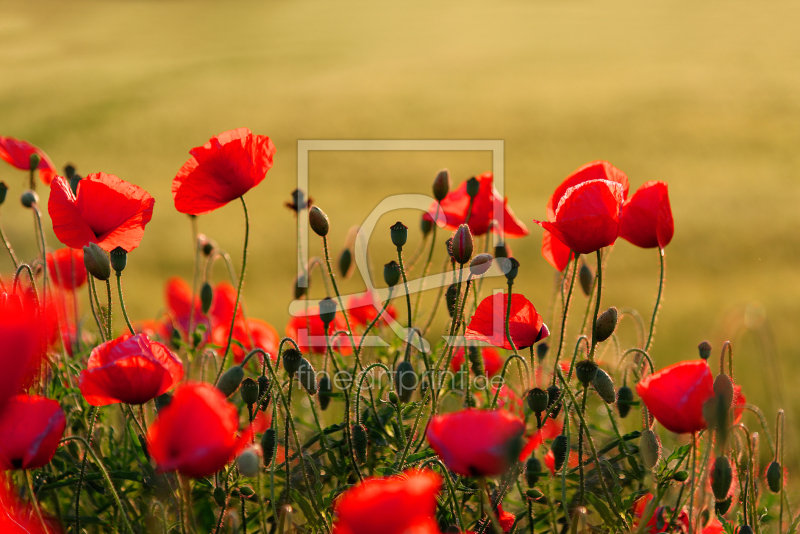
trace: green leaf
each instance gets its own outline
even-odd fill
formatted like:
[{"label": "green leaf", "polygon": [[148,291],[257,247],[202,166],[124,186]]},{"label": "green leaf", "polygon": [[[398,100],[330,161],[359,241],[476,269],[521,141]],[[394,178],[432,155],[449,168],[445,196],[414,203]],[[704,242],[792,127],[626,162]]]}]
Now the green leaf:
[{"label": "green leaf", "polygon": [[585,497],[589,502],[597,511],[603,519],[606,524],[616,524],[617,520],[608,507],[603,501],[591,492],[585,493]]}]

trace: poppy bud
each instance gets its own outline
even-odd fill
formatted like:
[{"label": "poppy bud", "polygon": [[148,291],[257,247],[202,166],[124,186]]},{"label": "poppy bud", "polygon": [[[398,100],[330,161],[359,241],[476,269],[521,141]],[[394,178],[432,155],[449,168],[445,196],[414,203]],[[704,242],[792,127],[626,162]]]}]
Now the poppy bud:
[{"label": "poppy bud", "polygon": [[263,454],[263,462],[265,467],[268,467],[272,461],[275,450],[277,435],[275,428],[268,428],[264,433],[260,442]]},{"label": "poppy bud", "polygon": [[732,404],[734,392],[733,385],[728,375],[724,374],[720,374],[714,379],[713,389],[716,395],[720,396],[726,411]]},{"label": "poppy bud", "polygon": [[240,366],[233,366],[224,373],[220,378],[216,386],[226,397],[230,397],[239,387],[244,377],[244,369]]},{"label": "poppy bud", "polygon": [[213,492],[213,498],[216,504],[221,508],[225,508],[227,504],[227,499],[228,497],[226,491],[221,487],[216,487]]},{"label": "poppy bud", "polygon": [[[553,405],[553,404],[557,402],[560,396],[560,388],[553,384],[547,388],[548,400],[547,410],[549,411]],[[561,408],[561,403],[559,402],[558,406],[551,411],[550,418],[555,419],[558,415]]]},{"label": "poppy bud", "polygon": [[536,346],[536,355],[538,360],[541,361],[545,358],[549,350],[549,345],[546,343],[540,343],[540,344]]},{"label": "poppy bud", "polygon": [[659,437],[651,430],[647,429],[642,432],[640,439],[640,452],[644,466],[648,470],[652,470],[656,465],[661,457],[662,446]]},{"label": "poppy bud", "polygon": [[559,471],[566,461],[569,453],[569,444],[568,439],[564,434],[556,436],[551,445],[551,451],[553,452],[554,460],[554,471]]},{"label": "poppy bud", "polygon": [[732,503],[732,495],[722,501],[715,501],[715,510],[716,514],[720,516],[724,516],[728,511]]},{"label": "poppy bud", "polygon": [[249,405],[253,405],[258,401],[259,395],[259,387],[257,382],[251,378],[245,378],[241,384],[240,394],[245,404]]},{"label": "poppy bud", "polygon": [[209,256],[213,253],[214,249],[214,245],[210,240],[206,240],[203,244],[201,249],[204,256],[208,257]]},{"label": "poppy bud", "polygon": [[399,221],[390,227],[391,232],[390,233],[392,242],[400,251],[407,241],[408,233],[408,227],[403,224],[403,223]]},{"label": "poppy bud", "polygon": [[672,478],[676,481],[679,482],[684,482],[689,479],[689,474],[687,471],[683,470],[675,473],[674,474]]},{"label": "poppy bud", "polygon": [[585,295],[588,296],[590,295],[592,287],[594,280],[594,274],[591,269],[586,263],[582,263],[579,272],[579,281],[582,289]]},{"label": "poppy bud", "polygon": [[356,424],[351,427],[351,434],[353,447],[356,457],[361,464],[365,463],[368,449],[368,437],[366,427],[361,424]]},{"label": "poppy bud", "polygon": [[707,360],[711,357],[712,346],[707,340],[702,342],[698,346],[699,354],[702,359]]},{"label": "poppy bud", "polygon": [[318,400],[322,411],[326,410],[330,402],[332,395],[332,383],[327,373],[323,373],[323,374],[320,378],[318,388]]},{"label": "poppy bud", "polygon": [[595,378],[598,368],[597,362],[587,359],[586,359],[579,362],[575,365],[576,377],[584,386],[588,386]]},{"label": "poppy bud", "polygon": [[493,258],[490,254],[486,253],[482,253],[474,257],[470,263],[470,271],[473,276],[480,276],[486,273],[490,268],[492,264]]},{"label": "poppy bud", "polygon": [[31,190],[27,190],[22,194],[21,198],[21,202],[23,206],[27,208],[31,208],[34,204],[38,204],[39,198],[35,191]]},{"label": "poppy bud", "polygon": [[84,262],[86,270],[97,279],[102,281],[109,280],[111,273],[110,261],[107,255],[97,244],[92,242],[87,246],[83,246],[84,256]]},{"label": "poppy bud", "polygon": [[480,183],[477,178],[473,176],[466,182],[466,191],[468,195],[473,200],[477,195],[480,189]]},{"label": "poppy bud", "polygon": [[470,229],[466,224],[461,224],[456,230],[453,235],[452,248],[452,256],[459,264],[463,265],[469,262],[473,252],[473,238]]},{"label": "poppy bud", "polygon": [[293,378],[299,367],[302,359],[302,355],[296,348],[290,348],[285,350],[283,354],[283,366],[288,375]]},{"label": "poppy bud", "polygon": [[265,411],[269,405],[271,398],[271,394],[269,393],[271,382],[270,384],[270,379],[265,376],[259,376],[257,383],[258,383],[258,397],[262,399],[260,407],[262,411]]},{"label": "poppy bud", "polygon": [[389,402],[394,405],[397,405],[399,401],[397,394],[395,392],[391,391],[388,395]]},{"label": "poppy bud", "polygon": [[39,165],[41,160],[40,156],[35,152],[32,152],[29,157],[30,170],[34,170],[34,169],[38,168]]},{"label": "poppy bud", "polygon": [[494,257],[497,258],[507,258],[508,256],[508,251],[506,245],[503,243],[499,243],[501,244],[496,245],[494,251]]},{"label": "poppy bud", "polygon": [[445,295],[446,305],[451,319],[454,315],[458,296],[458,289],[456,284],[451,284],[448,288]]},{"label": "poppy bud", "polygon": [[6,182],[0,182],[0,205],[4,202],[7,194],[8,188],[8,186],[4,183]]},{"label": "poppy bud", "polygon": [[338,264],[339,270],[342,278],[347,279],[351,273],[352,261],[352,251],[348,248],[344,248],[339,257]]},{"label": "poppy bud", "polygon": [[307,199],[305,193],[300,189],[295,189],[291,194],[292,202],[285,202],[284,205],[296,213],[306,208],[308,204],[313,202],[313,198],[309,197]]},{"label": "poppy bud", "polygon": [[425,213],[421,219],[420,228],[424,236],[426,236],[431,232],[433,228],[433,221],[431,217],[426,213]]},{"label": "poppy bud", "polygon": [[310,281],[306,273],[303,273],[296,278],[294,284],[294,295],[295,299],[299,299],[306,295]]},{"label": "poppy bud", "polygon": [[384,280],[388,287],[392,287],[396,285],[399,281],[401,277],[401,272],[399,264],[393,260],[388,263],[384,265]]},{"label": "poppy bud", "polygon": [[254,477],[258,475],[260,462],[260,452],[257,448],[257,446],[247,447],[236,459],[238,470],[243,476],[250,477]]},{"label": "poppy bud", "polygon": [[514,258],[508,258],[500,265],[508,281],[511,282],[517,277],[520,264],[519,261]]},{"label": "poppy bud", "polygon": [[613,381],[609,375],[602,369],[598,368],[593,382],[594,388],[606,404],[613,404],[616,400],[616,393],[614,387]]},{"label": "poppy bud", "polygon": [[536,413],[537,416],[546,410],[548,406],[548,393],[537,387],[529,391],[527,395],[527,403],[532,412]]},{"label": "poppy bud", "polygon": [[172,400],[172,395],[168,393],[164,393],[156,397],[154,401],[156,409],[158,413],[170,404]]},{"label": "poppy bud", "polygon": [[748,525],[744,525],[738,528],[737,534],[753,534],[753,532],[752,528]]},{"label": "poppy bud", "polygon": [[298,380],[307,392],[311,395],[315,395],[317,392],[318,386],[315,374],[315,370],[310,362],[304,358],[302,358],[299,365],[297,373]]},{"label": "poppy bud", "polygon": [[213,299],[213,288],[208,282],[204,282],[201,287],[200,293],[201,307],[203,314],[207,314],[211,307]]},{"label": "poppy bud", "polygon": [[542,468],[541,463],[533,454],[526,462],[525,469],[525,476],[528,487],[532,487],[539,481],[540,473]]},{"label": "poppy bud", "polygon": [[448,169],[442,169],[435,178],[433,185],[433,194],[437,201],[441,202],[447,195],[449,191],[451,179],[450,174]]},{"label": "poppy bud", "polygon": [[595,331],[595,338],[597,342],[602,342],[606,340],[614,333],[618,320],[618,310],[612,306],[602,313],[597,319]]},{"label": "poppy bud", "polygon": [[781,491],[782,483],[782,470],[780,464],[776,461],[772,461],[769,466],[766,473],[766,477],[769,489],[773,493],[778,493]]},{"label": "poppy bud", "polygon": [[257,496],[255,492],[250,486],[244,485],[239,488],[239,495],[245,498],[249,499],[253,497],[257,497]]},{"label": "poppy bud", "polygon": [[395,386],[401,402],[405,403],[409,402],[414,391],[417,385],[417,375],[411,363],[407,361],[403,361],[396,367],[395,378]]},{"label": "poppy bud", "polygon": [[545,505],[549,503],[547,499],[542,492],[533,488],[526,491],[525,494],[526,498],[531,500],[540,504],[544,504]]},{"label": "poppy bud", "polygon": [[76,195],[77,195],[78,186],[83,177],[79,176],[81,175],[75,174],[73,176],[69,178],[69,182],[70,188],[75,196]]},{"label": "poppy bud", "polygon": [[711,485],[714,495],[717,500],[722,500],[727,497],[732,481],[732,472],[729,460],[726,456],[718,456],[715,461],[713,469],[710,474],[711,480]]},{"label": "poppy bud", "polygon": [[127,262],[127,252],[123,247],[117,247],[110,252],[110,262],[112,267],[118,276],[125,269]]},{"label": "poppy bud", "polygon": [[317,235],[324,238],[329,232],[329,221],[327,216],[318,206],[314,206],[309,210],[308,217],[310,226]]},{"label": "poppy bud", "polygon": [[472,371],[475,376],[480,376],[485,374],[485,363],[482,355],[478,347],[470,343],[466,348],[466,353]]},{"label": "poppy bud", "polygon": [[326,330],[327,330],[329,324],[334,321],[337,309],[336,301],[329,297],[327,297],[319,302],[319,315],[324,325]]},{"label": "poppy bud", "polygon": [[617,407],[620,417],[623,418],[627,417],[627,416],[630,411],[631,407],[629,403],[633,402],[634,398],[632,390],[627,385],[623,385],[618,391],[617,398]]}]

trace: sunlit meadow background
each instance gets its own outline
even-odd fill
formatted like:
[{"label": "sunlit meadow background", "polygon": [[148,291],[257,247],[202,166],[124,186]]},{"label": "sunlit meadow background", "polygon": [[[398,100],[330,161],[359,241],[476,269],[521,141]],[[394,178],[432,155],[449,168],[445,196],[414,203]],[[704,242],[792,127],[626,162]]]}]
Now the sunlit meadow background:
[{"label": "sunlit meadow background", "polygon": [[[696,343],[708,338],[717,350],[725,339],[734,339],[736,376],[750,400],[770,411],[786,407],[791,439],[788,450],[797,454],[800,357],[800,50],[798,2],[709,1],[705,2],[564,1],[472,2],[333,2],[304,0],[272,2],[55,2],[0,2],[0,134],[24,138],[45,149],[59,169],[71,161],[82,175],[102,170],[142,186],[156,198],[154,216],[124,275],[128,306],[133,318],[155,317],[163,306],[163,284],[170,275],[192,276],[193,246],[188,218],[174,211],[169,184],[191,149],[221,131],[243,126],[272,138],[278,148],[274,166],[260,186],[246,196],[252,213],[251,260],[244,289],[248,312],[284,329],[295,275],[295,217],[283,205],[296,185],[298,139],[504,139],[507,197],[532,234],[510,244],[523,267],[516,287],[546,313],[553,285],[553,270],[540,255],[541,230],[530,221],[545,217],[545,202],[556,185],[575,168],[593,159],[607,159],[629,175],[632,192],[648,179],[668,181],[676,231],[668,250],[666,290],[653,353],[658,366],[697,356]],[[385,196],[397,193],[430,193],[431,180],[442,166],[451,169],[455,184],[492,167],[490,153],[313,153],[310,162],[310,196],[330,215],[332,253],[337,257],[350,227],[359,224]],[[620,241],[613,251],[605,283],[604,303],[651,312],[658,280],[658,254]],[[28,259],[35,255],[31,217],[18,203],[26,174],[2,165],[0,178],[12,187],[0,217],[14,246]],[[240,205],[234,203],[200,220],[200,228],[240,261],[243,225]],[[408,258],[420,243],[419,211],[382,216],[370,253],[377,267],[393,258],[387,227],[399,218],[412,228]],[[364,288],[358,272],[342,288],[352,293]],[[320,278],[314,278],[312,297],[325,296]],[[0,272],[10,273],[10,261],[2,254]],[[586,297],[578,293],[576,309],[585,309]],[[435,265],[438,271],[444,248],[440,244]],[[43,206],[49,193],[39,185]],[[59,245],[51,231],[48,246]],[[316,238],[310,252],[321,253]]]}]

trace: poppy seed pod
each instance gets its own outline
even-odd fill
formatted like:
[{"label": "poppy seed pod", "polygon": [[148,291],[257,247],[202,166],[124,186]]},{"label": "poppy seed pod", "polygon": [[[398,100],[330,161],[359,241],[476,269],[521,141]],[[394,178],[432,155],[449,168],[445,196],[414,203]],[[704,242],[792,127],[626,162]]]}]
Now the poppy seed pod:
[{"label": "poppy seed pod", "polygon": [[497,258],[507,258],[508,256],[508,250],[505,244],[503,243],[499,243],[501,244],[496,245],[494,251],[494,257]]},{"label": "poppy seed pod", "polygon": [[338,263],[339,271],[341,275],[344,279],[348,278],[352,271],[352,251],[348,248],[344,248],[339,256]]},{"label": "poppy seed pod", "polygon": [[368,447],[368,436],[366,427],[362,424],[354,424],[351,428],[351,434],[354,452],[358,461],[362,464],[366,462]]},{"label": "poppy seed pod", "polygon": [[240,366],[233,366],[224,373],[220,378],[216,386],[226,397],[229,397],[238,389],[244,378],[244,369]]},{"label": "poppy seed pod", "polygon": [[121,247],[117,247],[110,252],[110,261],[111,265],[115,272],[119,275],[125,269],[127,262],[127,251]]},{"label": "poppy seed pod", "polygon": [[407,361],[403,361],[396,367],[395,378],[395,385],[397,393],[401,402],[405,403],[409,402],[413,393],[417,386],[417,382],[418,378],[412,364]]},{"label": "poppy seed pod", "polygon": [[237,466],[241,475],[248,477],[254,477],[258,475],[261,461],[260,458],[261,455],[258,446],[251,446],[246,449],[236,458]]},{"label": "poppy seed pod", "polygon": [[4,182],[0,182],[0,206],[5,201],[8,190],[8,186]]},{"label": "poppy seed pod", "polygon": [[640,452],[643,464],[647,470],[652,470],[656,465],[661,457],[662,445],[659,437],[653,431],[648,429],[643,431],[640,437]]},{"label": "poppy seed pod", "polygon": [[613,404],[616,400],[616,393],[612,378],[602,369],[598,368],[593,382],[594,388],[601,398],[608,404]]},{"label": "poppy seed pod", "polygon": [[309,225],[316,234],[321,237],[325,237],[329,231],[329,221],[327,215],[317,206],[312,206],[308,214]]},{"label": "poppy seed pod", "polygon": [[554,471],[559,471],[566,462],[569,452],[569,442],[567,436],[562,434],[555,437],[551,445],[551,449],[554,459]]},{"label": "poppy seed pod", "polygon": [[448,169],[442,169],[435,178],[432,189],[433,189],[433,194],[435,199],[440,202],[446,197],[449,192],[451,181],[450,174]]},{"label": "poppy seed pod", "polygon": [[[555,385],[552,385],[547,388],[548,399],[547,410],[550,411],[552,407],[558,400],[560,396],[561,392],[559,387]],[[551,418],[554,419],[558,416],[561,408],[561,403],[559,402],[555,409],[553,409],[550,415]]]},{"label": "poppy seed pod", "polygon": [[208,240],[206,240],[203,244],[201,249],[203,254],[205,257],[209,257],[214,251],[215,247],[212,241]]},{"label": "poppy seed pod", "polygon": [[258,401],[259,395],[259,387],[257,382],[251,378],[248,377],[241,382],[240,394],[245,404],[252,405]]},{"label": "poppy seed pod", "polygon": [[314,369],[310,362],[304,358],[302,358],[298,367],[297,376],[299,381],[303,387],[310,395],[314,395],[317,393],[318,387]]},{"label": "poppy seed pod", "polygon": [[265,376],[259,376],[257,381],[258,387],[258,398],[262,399],[260,406],[261,411],[265,411],[269,405],[271,399],[270,386],[271,386],[270,379]]},{"label": "poppy seed pod", "polygon": [[766,477],[769,489],[773,493],[778,493],[781,491],[782,483],[782,472],[781,465],[776,461],[772,461],[769,466],[766,473]]},{"label": "poppy seed pod", "polygon": [[633,402],[634,398],[632,390],[627,385],[623,385],[618,391],[617,396],[617,407],[620,417],[623,418],[627,417],[627,416],[630,411],[631,407],[629,403]]},{"label": "poppy seed pod", "polygon": [[454,315],[458,296],[458,289],[456,284],[451,284],[448,288],[445,295],[446,305],[451,319]]},{"label": "poppy seed pod", "polygon": [[323,373],[323,374],[320,378],[318,386],[318,398],[321,410],[324,411],[326,410],[330,402],[332,394],[332,383],[327,373]]},{"label": "poppy seed pod", "polygon": [[326,331],[329,324],[334,321],[336,315],[337,307],[337,303],[331,297],[327,297],[320,301],[319,308],[319,314],[322,321],[326,329]]},{"label": "poppy seed pod", "polygon": [[723,500],[727,497],[732,481],[732,471],[729,460],[726,456],[718,456],[715,461],[713,469],[710,474],[711,480],[711,486],[715,497],[718,501]]},{"label": "poppy seed pod", "polygon": [[548,406],[548,393],[537,387],[529,391],[527,395],[527,403],[532,412],[536,413],[537,416],[546,410]]},{"label": "poppy seed pod", "polygon": [[400,250],[406,244],[408,236],[408,227],[403,224],[403,223],[399,221],[390,227],[390,232],[392,243]]},{"label": "poppy seed pod", "polygon": [[707,360],[711,357],[712,346],[707,340],[700,343],[698,347],[699,354],[702,359]]},{"label": "poppy seed pod", "polygon": [[492,264],[493,258],[491,254],[485,253],[481,253],[473,258],[470,264],[470,271],[473,276],[480,276],[486,273],[490,268]]},{"label": "poppy seed pod", "polygon": [[541,463],[533,454],[526,462],[525,467],[525,474],[526,482],[529,487],[532,487],[538,482],[542,468]]},{"label": "poppy seed pod", "polygon": [[277,431],[273,428],[268,428],[264,433],[261,440],[261,445],[263,456],[263,462],[265,467],[268,467],[272,461],[274,455],[277,438]]},{"label": "poppy seed pod", "polygon": [[582,289],[585,295],[588,296],[590,295],[592,287],[594,280],[594,274],[591,269],[586,263],[582,263],[582,264],[579,270],[579,281]]},{"label": "poppy seed pod", "polygon": [[29,159],[30,170],[34,170],[37,169],[41,161],[41,157],[36,153],[34,152],[30,154]]},{"label": "poppy seed pod", "polygon": [[477,196],[480,190],[480,183],[475,176],[466,181],[466,191],[468,196],[473,199]]},{"label": "poppy seed pod", "polygon": [[223,488],[218,486],[214,489],[213,494],[213,498],[216,504],[221,508],[226,508],[227,504],[228,495]]},{"label": "poppy seed pod", "polygon": [[606,340],[614,333],[618,320],[618,310],[612,306],[602,313],[597,319],[595,331],[595,338],[597,342],[602,342]]},{"label": "poppy seed pod", "polygon": [[38,204],[39,198],[36,192],[32,190],[27,190],[22,194],[21,198],[21,202],[23,206],[27,208],[31,208],[34,204]]},{"label": "poppy seed pod", "polygon": [[577,363],[575,366],[576,377],[584,386],[588,386],[595,378],[598,368],[597,363],[589,359],[585,359]]},{"label": "poppy seed pod", "polygon": [[508,282],[512,282],[517,277],[520,264],[519,261],[512,257],[513,258],[507,258],[501,265],[501,267]]},{"label": "poppy seed pod", "polygon": [[212,286],[208,282],[204,282],[202,286],[200,291],[201,309],[203,314],[207,314],[211,307],[213,300],[214,292]]},{"label": "poppy seed pod", "polygon": [[464,224],[459,226],[453,235],[452,248],[452,258],[461,265],[463,265],[469,262],[472,256],[473,250],[473,238],[468,225]]},{"label": "poppy seed pod", "polygon": [[109,257],[97,244],[92,242],[87,246],[83,246],[84,258],[84,264],[87,271],[98,280],[104,281],[109,279],[111,274],[111,269]]},{"label": "poppy seed pod", "polygon": [[384,265],[384,280],[388,287],[392,287],[396,285],[399,281],[401,277],[401,272],[399,264],[393,260],[388,263]]},{"label": "poppy seed pod", "polygon": [[302,355],[296,348],[290,348],[285,350],[283,354],[283,366],[288,375],[293,378],[299,367],[302,359]]}]

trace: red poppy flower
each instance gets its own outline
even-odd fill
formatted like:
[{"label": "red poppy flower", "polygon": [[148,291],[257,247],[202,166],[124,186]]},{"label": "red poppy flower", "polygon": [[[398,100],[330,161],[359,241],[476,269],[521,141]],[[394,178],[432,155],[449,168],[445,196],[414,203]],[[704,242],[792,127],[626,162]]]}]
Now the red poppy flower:
[{"label": "red poppy flower", "polygon": [[183,366],[181,360],[164,345],[150,340],[145,333],[132,336],[126,334],[118,338],[99,345],[92,350],[86,369],[81,372],[79,386],[84,397],[90,405],[101,406],[116,403],[143,404],[166,392],[176,385],[183,378]]},{"label": "red poppy flower", "polygon": [[734,410],[734,424],[740,423],[745,407],[746,401],[746,397],[741,391],[741,385],[734,385],[734,398],[733,402]]},{"label": "red poppy flower", "polygon": [[[654,512],[647,522],[644,531],[649,534],[655,534],[668,531],[673,513],[673,509],[663,506],[659,506]],[[652,494],[648,494],[636,501],[633,506],[633,514],[636,521],[634,525],[634,529],[638,528],[638,525],[647,509],[650,502],[653,498]],[[689,524],[689,517],[686,510],[682,509],[676,518],[671,533],[683,533],[688,532]]]},{"label": "red poppy flower", "polygon": [[236,407],[227,401],[223,394],[209,383],[185,383],[176,390],[170,404],[163,409],[148,433],[149,449],[158,466],[159,473],[176,470],[189,477],[202,478],[210,475],[221,469],[251,441],[252,433],[250,429],[238,436],[238,413]]},{"label": "red poppy flower", "polygon": [[716,517],[712,517],[708,522],[704,528],[702,529],[701,534],[724,534],[724,528],[722,524]]},{"label": "red poppy flower", "polygon": [[[493,231],[506,237],[517,238],[526,236],[529,232],[523,222],[517,219],[507,202],[493,186],[493,175],[490,171],[476,177],[480,184],[480,188],[474,200],[468,225],[473,235],[477,237],[486,233],[494,219]],[[446,228],[450,230],[456,230],[460,224],[466,224],[467,214],[469,209],[470,199],[466,189],[468,182],[463,182],[457,189],[449,193],[441,202],[440,214],[444,214],[446,218]],[[431,216],[435,216],[438,204],[434,202],[429,209]],[[495,215],[495,206],[502,211],[502,224]]]},{"label": "red poppy flower", "polygon": [[[32,505],[19,500],[11,483],[1,471],[0,474],[0,531],[4,534],[46,534]],[[61,533],[60,526],[49,518],[44,517],[49,534]]]},{"label": "red poppy flower", "polygon": [[9,137],[0,136],[0,158],[20,170],[30,170],[30,157],[34,152],[41,158],[38,167],[40,179],[45,185],[49,185],[56,175],[56,171],[55,167],[47,155],[40,149],[23,140],[19,140]]},{"label": "red poppy flower", "polygon": [[570,260],[571,252],[569,247],[555,237],[549,231],[544,230],[543,234],[542,251],[543,256],[557,271],[563,271],[567,266]]},{"label": "red poppy flower", "polygon": [[534,451],[546,441],[553,440],[556,436],[560,435],[564,420],[547,418],[541,429],[537,430],[533,435],[526,437],[527,441],[519,457],[520,462],[527,460]]},{"label": "red poppy flower", "polygon": [[[296,341],[302,352],[309,352],[320,354],[326,353],[326,345],[324,325],[320,317],[318,307],[308,309],[308,316],[292,316],[286,328],[286,336],[290,337]],[[340,335],[335,338],[330,338],[331,345],[342,354],[347,355],[352,353],[349,337],[345,335]],[[334,332],[346,329],[346,324],[342,315],[338,312],[328,328],[328,337],[332,336]]]},{"label": "red poppy flower", "polygon": [[8,400],[5,410],[0,415],[0,434],[3,438],[0,442],[0,469],[6,470],[17,469],[32,469],[42,467],[50,462],[54,455],[64,432],[66,421],[63,411],[57,401],[38,396],[18,395]]},{"label": "red poppy flower", "polygon": [[504,511],[501,503],[496,510],[496,515],[499,523],[504,533],[509,533],[516,521],[516,516],[512,513]]},{"label": "red poppy flower", "polygon": [[[491,377],[501,370],[505,362],[496,349],[489,347],[478,347],[484,361],[484,366],[487,376]],[[451,362],[451,369],[454,373],[460,371],[461,367],[464,363],[465,353],[464,347],[458,347],[454,352]]]},{"label": "red poppy flower", "polygon": [[62,177],[56,177],[52,182],[48,208],[55,234],[62,243],[73,248],[81,248],[93,242],[108,252],[119,246],[129,252],[139,246],[144,233],[145,226],[151,219],[155,200],[146,191],[115,176],[103,173],[92,173],[78,183],[77,195],[73,194],[68,181]]},{"label": "red poppy flower", "polygon": [[212,211],[243,195],[261,182],[272,165],[276,148],[268,136],[254,135],[248,128],[240,128],[222,133],[212,138],[204,145],[190,150],[191,158],[181,167],[172,183],[172,192],[176,208],[179,212],[194,215],[201,215]]},{"label": "red poppy flower", "polygon": [[87,275],[84,262],[82,249],[73,249],[68,247],[57,250],[51,254],[47,254],[47,260],[48,274],[56,285],[64,289],[74,289],[82,286],[87,281]]},{"label": "red poppy flower", "polygon": [[[165,288],[165,300],[172,319],[183,332],[187,332],[192,311],[192,290],[190,286],[186,281],[179,277],[175,276],[168,279]],[[203,313],[199,296],[196,293],[194,301],[194,319],[196,325],[205,320]]]},{"label": "red poppy flower", "polygon": [[436,416],[431,420],[426,435],[429,443],[449,469],[463,476],[492,476],[504,474],[516,461],[523,446],[524,422],[505,410],[487,410],[467,409],[462,411]]},{"label": "red poppy flower", "polygon": [[172,329],[172,323],[167,319],[165,319],[158,321],[150,319],[139,320],[132,323],[134,330],[137,334],[141,333],[146,335],[149,339],[159,339],[165,341],[169,340]]},{"label": "red poppy flower", "polygon": [[1,295],[0,300],[0,367],[3,371],[0,375],[0,415],[9,398],[20,392],[24,384],[31,377],[31,371],[37,369],[44,354],[44,346],[41,339],[40,324],[35,314],[31,313],[28,307],[23,308],[20,299],[14,295]]},{"label": "red poppy flower", "polygon": [[337,518],[332,534],[439,534],[439,530],[435,517],[437,498],[442,482],[440,476],[432,471],[411,469],[393,477],[368,479],[344,492],[334,503]]},{"label": "red poppy flower", "polygon": [[[347,302],[347,313],[354,325],[362,326],[366,326],[374,320],[383,306],[375,292],[365,292],[365,293],[350,296]],[[381,320],[385,323],[388,323],[388,318],[397,319],[397,313],[393,305],[388,305]]]},{"label": "red poppy flower", "polygon": [[[270,354],[272,360],[276,360],[280,337],[274,327],[260,319],[248,318],[247,320],[237,321],[234,327],[233,339],[244,345],[244,349],[234,342],[231,351],[237,363],[242,362],[246,354],[255,348],[260,348]],[[227,353],[227,341],[230,331],[230,325],[220,324],[212,330],[212,342],[221,347],[219,355]],[[263,357],[259,353],[259,359]]]},{"label": "red poppy flower", "polygon": [[690,433],[705,429],[707,425],[702,412],[703,404],[714,395],[712,374],[705,360],[681,361],[644,378],[637,386],[637,393],[647,407],[653,417],[667,429],[676,433]]},{"label": "red poppy flower", "polygon": [[[234,307],[236,305],[237,289],[228,282],[224,281],[217,284],[214,289],[214,296],[209,313],[212,328],[218,325],[230,325],[233,319]],[[240,300],[236,313],[236,320],[239,321],[244,317],[242,300]]]},{"label": "red poppy flower", "polygon": [[658,181],[650,181],[645,183],[623,204],[620,221],[620,236],[635,245],[642,248],[665,248],[670,242],[674,233],[674,224],[668,194],[668,187],[666,183]]},{"label": "red poppy flower", "polygon": [[[496,346],[508,349],[512,348],[506,336],[505,327],[505,322],[508,299],[507,293],[497,293],[483,299],[471,319],[467,327],[465,337],[474,340],[484,341]],[[510,335],[517,349],[522,350],[549,336],[549,330],[531,302],[520,294],[512,294],[509,324]]]}]

